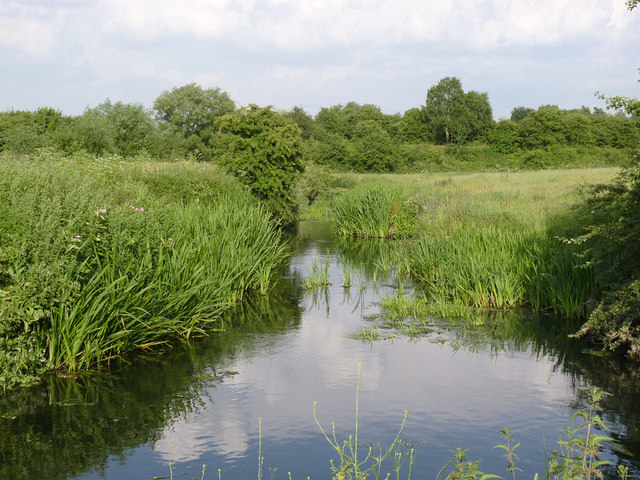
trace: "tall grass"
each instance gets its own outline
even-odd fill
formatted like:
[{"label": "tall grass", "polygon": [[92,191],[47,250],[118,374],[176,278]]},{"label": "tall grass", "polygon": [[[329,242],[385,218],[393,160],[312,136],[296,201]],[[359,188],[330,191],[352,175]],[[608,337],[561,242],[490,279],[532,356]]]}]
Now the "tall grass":
[{"label": "tall grass", "polygon": [[339,234],[347,236],[378,238],[389,238],[406,236],[412,234],[415,229],[415,214],[408,199],[404,194],[403,189],[397,186],[382,182],[372,182],[358,186],[352,190],[348,191],[336,201],[333,212],[333,224]]},{"label": "tall grass", "polygon": [[88,367],[135,349],[151,348],[176,338],[202,334],[218,320],[221,314],[251,291],[266,292],[273,277],[287,255],[280,233],[270,224],[267,213],[227,177],[217,172],[205,199],[185,198],[187,190],[182,180],[202,184],[189,176],[191,165],[173,166],[175,189],[171,188],[170,174],[165,176],[160,196],[152,185],[162,168],[93,159],[29,159],[0,157],[0,182],[3,210],[0,214],[0,231],[4,238],[0,242],[0,287],[4,293],[0,305],[0,334],[11,338],[38,333],[44,336],[50,367],[74,370]]},{"label": "tall grass", "polygon": [[396,198],[404,198],[413,216],[415,235],[406,241],[407,249],[394,256],[394,267],[410,273],[422,283],[428,298],[437,311],[459,310],[465,308],[507,309],[528,306],[537,311],[547,310],[572,318],[582,318],[588,315],[599,292],[593,268],[579,245],[570,245],[557,240],[549,227],[549,219],[577,197],[576,186],[585,181],[598,181],[616,174],[614,169],[589,170],[433,175],[380,175],[374,180],[365,175],[349,176],[357,186],[337,200],[334,215],[337,230],[347,235],[363,235],[367,231],[377,232],[369,224],[389,225],[379,220],[387,218],[388,204],[371,200],[384,191],[395,192]]},{"label": "tall grass", "polygon": [[587,311],[588,300],[597,294],[597,289],[592,270],[571,246],[527,232],[489,226],[475,229],[464,229],[451,234],[423,235],[416,239],[410,251],[410,270],[424,284],[427,294],[435,300],[479,308],[494,308],[503,309],[529,305],[536,310],[550,309],[567,317],[583,317]]}]

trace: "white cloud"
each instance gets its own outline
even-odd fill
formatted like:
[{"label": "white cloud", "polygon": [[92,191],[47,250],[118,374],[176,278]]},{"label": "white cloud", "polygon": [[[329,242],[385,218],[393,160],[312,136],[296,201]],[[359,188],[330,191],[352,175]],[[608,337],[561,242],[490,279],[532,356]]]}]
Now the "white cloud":
[{"label": "white cloud", "polygon": [[504,45],[551,45],[583,35],[598,36],[610,29],[626,29],[630,21],[617,0],[481,0],[460,5],[448,0],[266,0],[260,2],[237,0],[196,0],[178,3],[168,0],[141,0],[133,3],[127,0],[110,0],[102,3],[105,16],[105,30],[109,32],[124,32],[137,38],[151,40],[172,35],[178,35],[229,40],[246,47],[272,46],[280,49],[295,50],[335,45],[346,46],[394,45],[415,42],[432,42],[445,46],[452,42],[466,47],[487,48]]},{"label": "white cloud", "polygon": [[23,6],[13,1],[0,6],[0,45],[9,46],[21,51],[30,57],[41,57],[51,52],[55,46],[60,27],[61,12],[37,6]]}]

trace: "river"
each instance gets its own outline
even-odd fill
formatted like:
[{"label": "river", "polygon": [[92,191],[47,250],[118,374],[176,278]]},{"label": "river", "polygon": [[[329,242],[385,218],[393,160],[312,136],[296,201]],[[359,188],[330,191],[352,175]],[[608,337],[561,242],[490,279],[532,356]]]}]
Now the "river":
[{"label": "river", "polygon": [[[322,222],[303,222],[293,242],[294,253],[282,279],[269,297],[250,300],[225,320],[225,330],[159,354],[138,355],[119,368],[71,379],[48,376],[40,387],[9,392],[0,402],[0,479],[146,479],[173,474],[174,478],[199,478],[206,463],[205,479],[232,479],[258,478],[259,447],[263,458],[262,477],[287,479],[330,478],[329,461],[337,457],[314,421],[313,404],[321,425],[329,432],[334,421],[339,442],[354,433],[356,394],[359,369],[359,441],[390,444],[408,412],[401,438],[419,447],[413,469],[413,478],[435,478],[456,447],[467,449],[468,459],[481,459],[480,471],[506,476],[506,460],[494,446],[505,442],[499,428],[509,425],[519,446],[516,452],[527,460],[519,463],[521,479],[545,474],[545,452],[556,448],[559,431],[586,402],[582,387],[596,385],[614,394],[603,402],[603,418],[612,436],[634,456],[606,446],[603,457],[629,466],[633,477],[640,473],[640,384],[638,370],[581,353],[581,346],[566,336],[573,327],[554,317],[520,312],[502,316],[492,338],[472,338],[458,331],[437,331],[419,338],[397,337],[369,343],[353,336],[377,320],[380,297],[398,290],[393,277],[374,274],[390,245],[380,242],[340,242]],[[313,259],[328,263],[331,286],[307,290],[304,284]],[[345,258],[355,267],[351,288],[343,288]]]}]

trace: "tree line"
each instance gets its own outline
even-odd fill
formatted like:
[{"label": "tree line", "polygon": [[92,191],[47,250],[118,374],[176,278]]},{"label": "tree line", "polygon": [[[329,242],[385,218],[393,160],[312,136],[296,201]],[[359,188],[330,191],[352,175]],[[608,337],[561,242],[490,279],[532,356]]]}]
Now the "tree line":
[{"label": "tree line", "polygon": [[[428,89],[424,104],[400,114],[385,114],[377,105],[352,103],[321,108],[314,117],[298,106],[286,111],[269,110],[273,118],[298,127],[303,146],[301,150],[306,160],[335,169],[365,172],[393,172],[419,160],[432,158],[434,150],[426,147],[443,146],[453,147],[483,145],[495,153],[506,154],[564,147],[600,147],[630,152],[640,143],[640,119],[634,111],[609,114],[599,108],[561,109],[550,104],[536,109],[519,106],[513,109],[510,118],[495,122],[487,92],[465,91],[459,78],[446,77]],[[150,110],[141,104],[106,101],[77,116],[67,116],[52,108],[44,107],[34,111],[0,111],[0,150],[28,154],[45,147],[52,147],[67,154],[82,151],[97,155],[112,154],[131,156],[144,153],[157,158],[191,157],[203,161],[215,160],[228,153],[229,143],[220,119],[239,110],[230,96],[218,88],[205,89],[193,83],[160,93]]]}]

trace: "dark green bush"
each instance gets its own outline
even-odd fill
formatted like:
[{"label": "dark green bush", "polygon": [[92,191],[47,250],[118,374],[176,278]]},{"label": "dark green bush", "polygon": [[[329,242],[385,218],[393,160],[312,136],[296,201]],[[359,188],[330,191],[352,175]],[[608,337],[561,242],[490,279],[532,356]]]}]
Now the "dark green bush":
[{"label": "dark green bush", "polygon": [[579,331],[577,336],[583,338],[609,352],[626,355],[629,359],[640,360],[640,281],[636,280],[606,297]]},{"label": "dark green bush", "polygon": [[253,105],[220,118],[216,123],[224,135],[219,140],[218,146],[221,164],[244,184],[248,186],[250,190],[267,208],[276,220],[284,224],[289,224],[296,220],[297,207],[292,190],[292,186],[299,175],[304,169],[302,162],[302,140],[299,128],[288,121],[269,107],[263,108]]}]

